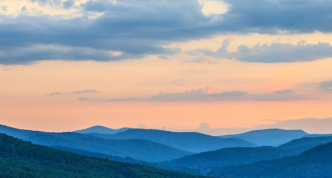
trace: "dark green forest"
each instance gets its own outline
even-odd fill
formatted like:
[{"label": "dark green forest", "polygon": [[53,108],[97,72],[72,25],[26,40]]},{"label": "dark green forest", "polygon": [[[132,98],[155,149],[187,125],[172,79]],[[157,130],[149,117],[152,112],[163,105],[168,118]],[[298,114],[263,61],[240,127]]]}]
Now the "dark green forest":
[{"label": "dark green forest", "polygon": [[26,142],[22,140],[8,136],[4,134],[0,134],[0,178],[62,178],[66,177],[81,178],[155,178],[198,178],[200,177],[176,172],[161,170],[145,166],[134,164],[114,162],[107,159],[96,158],[78,155],[47,147],[33,144],[30,142]]}]

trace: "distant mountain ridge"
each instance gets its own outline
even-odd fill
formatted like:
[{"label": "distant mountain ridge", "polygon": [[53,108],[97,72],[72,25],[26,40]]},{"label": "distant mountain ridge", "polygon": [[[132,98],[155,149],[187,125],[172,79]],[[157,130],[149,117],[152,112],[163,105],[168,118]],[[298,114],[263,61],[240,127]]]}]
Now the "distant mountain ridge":
[{"label": "distant mountain ridge", "polygon": [[217,168],[213,170],[208,173],[209,176],[223,177],[250,178],[285,178],[283,177],[292,178],[330,178],[332,174],[332,142],[331,142],[313,148],[300,154],[299,156],[285,157],[285,158],[268,161],[257,162],[257,163],[239,166],[232,166]]},{"label": "distant mountain ridge", "polygon": [[224,148],[219,150],[200,153],[179,158],[168,162],[164,162],[164,165],[171,167],[184,167],[192,169],[196,169],[200,170],[203,175],[210,171],[212,169],[218,167],[230,166],[231,165],[248,164],[253,163],[265,160],[269,160],[281,158],[293,155],[292,153],[272,147],[266,147],[246,148],[242,148]]},{"label": "distant mountain ridge", "polygon": [[90,127],[85,129],[73,131],[74,132],[84,134],[91,133],[108,134],[113,134],[125,131],[130,129],[132,128],[128,128],[112,129],[107,127],[101,126],[92,126],[94,127]]},{"label": "distant mountain ridge", "polygon": [[255,130],[243,133],[242,134],[228,135],[219,136],[219,137],[224,138],[239,138],[253,143],[260,146],[278,146],[282,144],[286,143],[294,139],[296,139],[304,137],[309,136],[309,134],[301,130],[294,130],[274,129],[266,129],[262,130]]},{"label": "distant mountain ridge", "polygon": [[62,133],[53,133],[33,131],[26,130],[22,130],[0,125],[0,133],[4,133],[8,135],[22,139],[26,141],[30,141],[36,144],[48,146],[58,146],[84,150],[86,151],[102,153],[114,156],[125,157],[130,157],[137,160],[147,161],[150,162],[165,161],[174,159],[191,154],[192,153],[181,150],[168,146],[150,141],[141,139],[119,140],[114,140],[104,139],[88,135],[70,132]]},{"label": "distant mountain ridge", "polygon": [[256,145],[247,141],[241,139],[235,138],[221,138],[203,134],[194,132],[173,132],[160,130],[142,129],[131,129],[119,133],[113,134],[98,134],[94,133],[88,134],[94,136],[106,139],[126,140],[131,139],[143,139],[148,140],[170,146],[178,149],[196,153],[215,150],[228,147],[255,147]]},{"label": "distant mountain ridge", "polygon": [[308,150],[317,146],[331,142],[332,142],[332,136],[324,136],[322,137],[304,137],[299,139],[295,139],[285,144],[279,146],[278,148],[281,149],[286,150],[289,152],[295,153],[293,154],[296,155]]},{"label": "distant mountain ridge", "polygon": [[283,158],[289,156],[295,156],[300,154],[306,151],[319,145],[325,144],[332,141],[332,137],[303,137],[305,138],[296,139],[289,142],[283,145],[276,147],[269,147],[269,146],[250,148],[224,148],[219,150],[200,153],[195,154],[182,157],[171,161],[163,162],[161,168],[172,170],[177,170],[181,172],[183,170],[190,170],[193,172],[186,171],[186,173],[197,174],[204,175],[212,169],[217,168],[233,165],[239,165],[255,163],[256,162],[270,160]]}]

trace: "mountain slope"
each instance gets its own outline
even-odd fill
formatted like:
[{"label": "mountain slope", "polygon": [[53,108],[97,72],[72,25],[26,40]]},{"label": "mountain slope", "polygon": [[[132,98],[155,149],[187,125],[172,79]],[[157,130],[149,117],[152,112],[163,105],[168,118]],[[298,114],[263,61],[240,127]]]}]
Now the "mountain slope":
[{"label": "mountain slope", "polygon": [[184,168],[194,170],[194,172],[189,172],[193,174],[197,174],[197,169],[200,174],[205,174],[212,169],[217,167],[221,167],[233,165],[237,165],[248,164],[266,160],[269,160],[281,158],[288,156],[295,156],[305,151],[315,147],[319,145],[327,143],[332,141],[332,137],[323,137],[309,138],[305,137],[303,138],[297,139],[285,144],[278,147],[267,147],[245,148],[226,148],[214,151],[205,152],[187,156],[174,160],[163,163],[165,169],[180,170]]},{"label": "mountain slope", "polygon": [[92,152],[79,149],[75,149],[67,147],[56,146],[52,146],[50,147],[56,149],[61,150],[67,152],[69,152],[80,155],[85,156],[99,158],[108,159],[114,161],[126,163],[137,164],[148,165],[152,165],[152,163],[148,162],[141,161],[137,160],[127,157],[123,158],[116,156],[109,155],[101,153]]},{"label": "mountain slope", "polygon": [[234,138],[223,138],[215,137],[199,133],[191,132],[173,132],[158,130],[135,129],[131,129],[126,131],[115,134],[109,135],[111,134],[88,134],[98,137],[108,139],[128,140],[129,139],[143,139],[152,141],[190,152],[194,152],[196,153],[208,151],[215,150],[228,147],[252,147],[256,146],[256,145],[246,141],[240,139]]},{"label": "mountain slope", "polygon": [[130,157],[134,159],[151,162],[164,161],[175,159],[184,156],[191,154],[191,153],[177,149],[164,145],[146,140],[139,139],[125,140],[114,140],[104,139],[88,135],[76,133],[69,132],[65,133],[52,133],[32,131],[22,130],[12,128],[5,126],[0,125],[0,133],[5,133],[8,135],[16,137],[36,144],[48,146],[59,146],[66,147],[88,151],[102,153],[115,156],[124,157]]},{"label": "mountain slope", "polygon": [[125,128],[115,129],[111,129],[107,127],[99,126],[94,126],[92,127],[80,130],[75,131],[73,132],[84,134],[91,133],[108,134],[113,134],[125,131],[131,129],[129,128]]},{"label": "mountain slope", "polygon": [[279,146],[278,148],[281,149],[289,151],[287,152],[292,152],[295,154],[299,154],[305,151],[320,145],[332,142],[332,137],[322,136],[324,137],[306,137],[298,139],[293,140],[285,144]]},{"label": "mountain slope", "polygon": [[249,178],[285,178],[283,177],[292,178],[330,178],[332,174],[332,142],[315,147],[302,153],[298,156],[293,156],[275,160],[268,161],[264,161],[252,164],[240,166],[234,166],[218,168],[213,170],[208,173],[208,175],[213,176],[226,177]]},{"label": "mountain slope", "polygon": [[120,163],[104,159],[87,157],[42,146],[36,145],[8,136],[4,134],[0,134],[0,177],[13,178],[32,178],[30,177],[39,178],[60,178],[64,177],[87,178],[119,178],[123,177],[134,178],[184,178],[199,177],[197,176],[189,175],[161,170],[139,165],[134,165],[126,163]]},{"label": "mountain slope", "polygon": [[214,151],[200,153],[183,157],[172,161],[166,162],[164,164],[170,167],[184,167],[192,169],[197,169],[201,171],[201,174],[204,174],[211,170],[212,168],[221,167],[232,165],[248,164],[264,160],[269,160],[276,159],[292,155],[293,154],[285,150],[281,150],[271,147],[259,147],[255,148],[226,148]]},{"label": "mountain slope", "polygon": [[293,130],[273,129],[267,129],[263,130],[256,130],[234,135],[229,135],[219,136],[222,138],[239,138],[253,143],[257,145],[264,146],[277,146],[288,142],[294,139],[296,139],[304,137],[310,135],[305,132],[301,130]]}]

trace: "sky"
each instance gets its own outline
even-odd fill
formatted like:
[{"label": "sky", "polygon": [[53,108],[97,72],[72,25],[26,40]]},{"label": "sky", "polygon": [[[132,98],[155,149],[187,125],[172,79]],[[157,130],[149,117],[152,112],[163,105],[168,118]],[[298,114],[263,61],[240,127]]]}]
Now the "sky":
[{"label": "sky", "polygon": [[157,1],[151,0],[0,0],[0,124],[25,129],[58,132],[78,130],[96,125],[101,125],[112,128],[130,127],[135,128],[148,128],[181,131],[195,131],[215,135],[239,133],[248,130],[268,128],[301,129],[311,133],[332,133],[332,128],[326,127],[332,125],[332,45],[332,0],[254,0],[250,1],[230,0],[161,0]]}]

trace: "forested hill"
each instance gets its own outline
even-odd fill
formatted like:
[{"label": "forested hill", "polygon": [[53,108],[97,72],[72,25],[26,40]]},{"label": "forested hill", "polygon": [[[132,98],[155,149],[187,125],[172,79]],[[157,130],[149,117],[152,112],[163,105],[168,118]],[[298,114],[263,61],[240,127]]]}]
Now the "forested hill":
[{"label": "forested hill", "polygon": [[201,171],[201,174],[205,174],[212,169],[218,167],[222,167],[232,165],[237,165],[248,164],[257,162],[265,160],[269,160],[281,158],[293,155],[285,150],[280,150],[276,148],[272,147],[258,147],[256,148],[226,148],[214,151],[200,153],[179,158],[180,159],[173,160],[168,162],[164,162],[163,164],[170,167],[184,167],[192,169],[196,169]]},{"label": "forested hill", "polygon": [[320,145],[332,142],[332,137],[330,136],[324,136],[322,137],[306,137],[298,139],[293,140],[285,144],[279,146],[278,148],[281,149],[286,150],[289,152],[291,152],[295,154],[293,155],[299,154],[305,151]]},{"label": "forested hill", "polygon": [[137,139],[143,139],[158,143],[165,145],[182,150],[195,153],[217,150],[222,148],[233,147],[255,147],[256,145],[247,141],[241,139],[235,138],[224,138],[216,137],[199,133],[191,132],[173,132],[160,130],[144,129],[131,129],[115,134],[89,134],[98,137],[108,139],[124,140]]},{"label": "forested hill", "polygon": [[105,159],[95,158],[77,155],[72,153],[66,152],[43,146],[38,145],[8,136],[4,134],[0,134],[0,177],[11,178],[61,178],[65,177],[86,178],[151,178],[200,178],[197,176],[189,175],[175,172],[160,170],[140,165],[135,165],[127,163],[121,163],[112,161]]},{"label": "forested hill", "polygon": [[107,159],[118,162],[121,162],[135,164],[149,165],[149,166],[153,165],[153,163],[147,162],[142,161],[133,159],[134,158],[126,157],[124,158],[101,153],[87,151],[79,149],[75,149],[67,147],[55,146],[50,147],[56,149],[61,150],[67,152],[69,152],[80,155],[85,156],[99,158]]},{"label": "forested hill", "polygon": [[8,135],[22,139],[25,141],[30,141],[33,143],[46,146],[57,146],[66,147],[88,151],[101,153],[115,156],[124,157],[130,157],[137,160],[152,162],[165,161],[174,159],[179,158],[183,156],[190,155],[191,153],[158,143],[146,140],[139,139],[125,140],[114,140],[104,139],[96,137],[89,135],[70,132],[62,133],[55,133],[43,132],[24,130],[17,129],[2,125],[0,125],[0,133],[4,133]]},{"label": "forested hill", "polygon": [[315,147],[302,153],[298,156],[287,157],[285,158],[268,161],[264,161],[252,164],[245,165],[241,166],[234,166],[224,167],[212,170],[208,175],[212,176],[225,177],[248,178],[308,178],[332,178],[332,142]]}]

